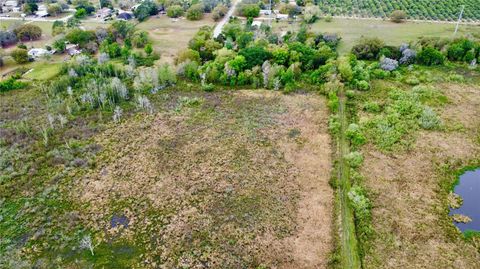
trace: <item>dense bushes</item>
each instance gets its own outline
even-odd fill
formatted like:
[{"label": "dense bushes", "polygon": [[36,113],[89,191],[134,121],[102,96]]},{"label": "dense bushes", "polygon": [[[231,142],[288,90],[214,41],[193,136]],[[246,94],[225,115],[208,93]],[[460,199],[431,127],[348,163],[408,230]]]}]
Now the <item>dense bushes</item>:
[{"label": "dense bushes", "polygon": [[[177,63],[181,63],[177,74],[190,80],[195,81],[201,80],[204,85],[212,83],[220,83],[225,85],[238,86],[250,85],[254,87],[263,87],[273,89],[285,89],[291,90],[295,88],[295,84],[301,81],[303,77],[317,84],[326,82],[329,72],[333,69],[331,64],[326,63],[337,56],[335,51],[337,38],[331,42],[327,42],[324,38],[328,39],[329,35],[320,35],[313,39],[314,35],[305,30],[303,34],[292,35],[284,41],[282,46],[278,45],[278,39],[270,38],[273,34],[269,27],[263,26],[259,28],[243,25],[238,20],[234,20],[223,27],[222,36],[216,41],[211,38],[211,27],[202,27],[196,35],[189,41],[189,50],[183,51],[177,56]],[[263,37],[255,39],[255,35]],[[305,41],[303,43],[296,40]]]},{"label": "dense bushes", "polygon": [[173,5],[168,7],[166,13],[167,11],[167,16],[171,18],[177,18],[183,15],[184,11],[182,7],[178,5]]},{"label": "dense bushes", "polygon": [[224,4],[219,4],[213,9],[212,14],[212,19],[213,17],[214,21],[217,21],[224,17],[227,14],[228,10],[227,6],[223,5]]},{"label": "dense bushes", "polygon": [[240,16],[251,17],[258,17],[260,12],[260,7],[256,4],[240,4],[238,8],[238,13]]},{"label": "dense bushes", "polygon": [[30,60],[29,59],[28,53],[26,49],[19,48],[15,48],[10,54],[11,56],[15,61],[16,62],[20,64],[26,63]]},{"label": "dense bushes", "polygon": [[405,12],[401,10],[395,10],[390,14],[390,18],[392,22],[398,23],[403,22],[406,18],[407,16]]},{"label": "dense bushes", "polygon": [[35,40],[40,38],[42,34],[42,31],[40,27],[36,25],[32,24],[23,24],[14,29],[14,32],[19,40],[24,41],[28,41]]},{"label": "dense bushes", "polygon": [[142,1],[140,5],[134,10],[134,15],[140,22],[145,20],[150,16],[158,14],[158,8],[156,4],[156,3],[150,0],[145,0],[147,1]]},{"label": "dense bushes", "polygon": [[26,87],[28,83],[24,82],[18,81],[16,77],[10,77],[10,78],[3,80],[0,81],[0,93],[12,90],[20,89]]},{"label": "dense bushes", "polygon": [[363,60],[373,60],[378,59],[380,51],[386,45],[383,41],[378,38],[363,38],[352,48],[352,52],[358,59]]},{"label": "dense bushes", "polygon": [[358,59],[371,60],[380,59],[381,68],[386,71],[393,71],[401,64],[408,64],[417,63],[423,65],[440,65],[444,64],[445,60],[464,62],[469,64],[480,58],[480,42],[465,38],[460,38],[452,40],[448,39],[432,38],[422,38],[411,45],[404,44],[399,47],[390,46],[386,46],[380,39],[376,38],[369,39],[363,38],[352,48],[352,52]]},{"label": "dense bushes", "polygon": [[192,20],[199,20],[203,18],[204,8],[203,4],[199,3],[198,4],[192,5],[187,11],[186,15],[187,19]]},{"label": "dense bushes", "polygon": [[440,51],[432,47],[424,47],[417,55],[417,62],[421,64],[429,66],[434,65],[441,65],[444,63],[445,57]]}]

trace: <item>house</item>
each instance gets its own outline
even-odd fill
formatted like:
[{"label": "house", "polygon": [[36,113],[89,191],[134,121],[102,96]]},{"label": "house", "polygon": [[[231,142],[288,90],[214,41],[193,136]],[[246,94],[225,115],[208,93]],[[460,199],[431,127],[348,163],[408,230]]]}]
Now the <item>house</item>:
[{"label": "house", "polygon": [[276,13],[278,14],[274,14],[276,15],[276,19],[279,20],[288,20],[289,16],[288,14],[284,14]]},{"label": "house", "polygon": [[35,15],[39,17],[43,17],[41,18],[49,16],[48,12],[45,10],[40,10],[36,12],[35,11]]},{"label": "house", "polygon": [[117,19],[122,20],[126,20],[124,21],[131,20],[133,17],[131,13],[123,12],[125,13],[121,13],[117,15]]},{"label": "house", "polygon": [[252,22],[252,26],[256,26],[256,27],[260,28],[262,24],[262,21],[259,21],[257,20]]},{"label": "house", "polygon": [[271,14],[271,10],[260,10],[260,13],[258,14],[263,15],[270,15]]},{"label": "house", "polygon": [[113,12],[112,9],[108,8],[104,7],[106,8],[103,8],[97,11],[96,16],[97,18],[101,19],[105,19],[112,16]]},{"label": "house", "polygon": [[11,12],[17,9],[18,9],[18,2],[13,0],[8,0],[10,1],[5,1],[2,8],[3,12]]},{"label": "house", "polygon": [[52,54],[53,53],[45,49],[41,48],[34,48],[28,51],[28,56],[32,58],[36,58],[41,57],[43,56]]},{"label": "house", "polygon": [[76,44],[67,44],[66,47],[65,51],[66,51],[68,55],[73,56],[77,55],[81,53],[81,50],[80,50],[78,45]]}]

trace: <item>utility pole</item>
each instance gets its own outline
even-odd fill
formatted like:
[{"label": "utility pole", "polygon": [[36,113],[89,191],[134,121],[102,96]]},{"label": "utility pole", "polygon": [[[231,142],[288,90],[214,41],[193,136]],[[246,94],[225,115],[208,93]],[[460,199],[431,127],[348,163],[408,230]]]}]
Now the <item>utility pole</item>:
[{"label": "utility pole", "polygon": [[465,6],[463,5],[462,4],[462,8],[460,13],[459,16],[455,29],[453,36],[455,36],[458,30],[460,22],[462,18]]}]

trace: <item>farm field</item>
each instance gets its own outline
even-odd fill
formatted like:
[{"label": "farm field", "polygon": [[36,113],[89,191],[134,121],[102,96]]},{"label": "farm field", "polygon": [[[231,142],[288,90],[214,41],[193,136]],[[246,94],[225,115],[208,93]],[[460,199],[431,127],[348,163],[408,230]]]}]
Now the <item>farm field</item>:
[{"label": "farm field", "polygon": [[[423,36],[428,37],[452,37],[455,28],[454,24],[433,23],[423,22],[406,22],[398,24],[387,21],[371,19],[351,19],[335,18],[331,23],[321,19],[310,26],[311,31],[321,33],[337,33],[342,39],[339,48],[340,53],[346,53],[350,51],[352,47],[362,36],[367,37],[376,37],[380,38],[390,45],[399,45],[413,41]],[[457,36],[467,35],[480,35],[480,27],[473,25],[460,25]],[[283,31],[297,31],[300,25],[298,23],[294,24],[289,24],[285,22],[272,23],[274,31],[280,32]]]},{"label": "farm field", "polygon": [[432,2],[431,0],[420,0],[416,1],[394,0],[381,1],[363,0],[356,1],[338,0],[320,0],[319,5],[325,14],[336,15],[358,16],[363,17],[377,17],[384,18],[389,17],[393,10],[405,10],[409,18],[416,19],[436,20],[445,21],[453,21],[457,19],[460,13],[461,5],[465,5],[465,9],[463,19],[467,21],[480,21],[480,14],[478,11],[478,0],[467,0],[461,1],[449,0]]}]

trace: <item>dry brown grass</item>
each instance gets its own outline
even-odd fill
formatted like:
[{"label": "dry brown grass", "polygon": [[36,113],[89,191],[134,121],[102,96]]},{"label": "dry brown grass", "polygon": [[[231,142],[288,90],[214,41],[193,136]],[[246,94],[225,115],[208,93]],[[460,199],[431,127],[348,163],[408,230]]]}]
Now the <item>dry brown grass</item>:
[{"label": "dry brown grass", "polygon": [[184,18],[174,21],[166,16],[162,16],[158,18],[152,17],[136,26],[139,29],[148,31],[149,35],[153,42],[153,45],[156,51],[160,52],[161,56],[160,62],[173,63],[178,51],[187,48],[189,41],[202,26],[214,26],[215,23],[209,14],[199,21],[190,21]]},{"label": "dry brown grass", "polygon": [[[104,242],[121,239],[131,241],[142,249],[142,266],[171,268],[183,266],[199,268],[253,268],[261,265],[284,268],[325,268],[331,244],[332,202],[333,194],[328,184],[330,173],[330,142],[326,126],[327,110],[323,99],[314,95],[299,95],[285,96],[271,92],[241,92],[231,93],[178,93],[201,99],[201,105],[177,109],[180,98],[175,92],[159,105],[155,115],[140,116],[109,129],[95,140],[105,149],[97,161],[98,167],[82,178],[74,191],[82,202],[88,203],[83,218]],[[130,220],[128,228],[110,228],[111,214],[123,214]]]},{"label": "dry brown grass", "polygon": [[373,222],[377,235],[372,244],[372,250],[365,260],[366,268],[480,268],[480,256],[477,249],[461,239],[459,235],[451,236],[445,226],[445,215],[446,199],[441,191],[440,184],[443,179],[439,174],[437,166],[450,163],[463,163],[480,156],[480,148],[476,140],[480,124],[480,87],[471,85],[440,84],[436,86],[452,101],[441,108],[441,117],[447,126],[463,126],[462,128],[443,131],[421,131],[411,151],[387,155],[383,154],[370,145],[365,148],[365,162],[361,172],[367,177],[365,183],[371,192],[374,206],[373,213]]}]

